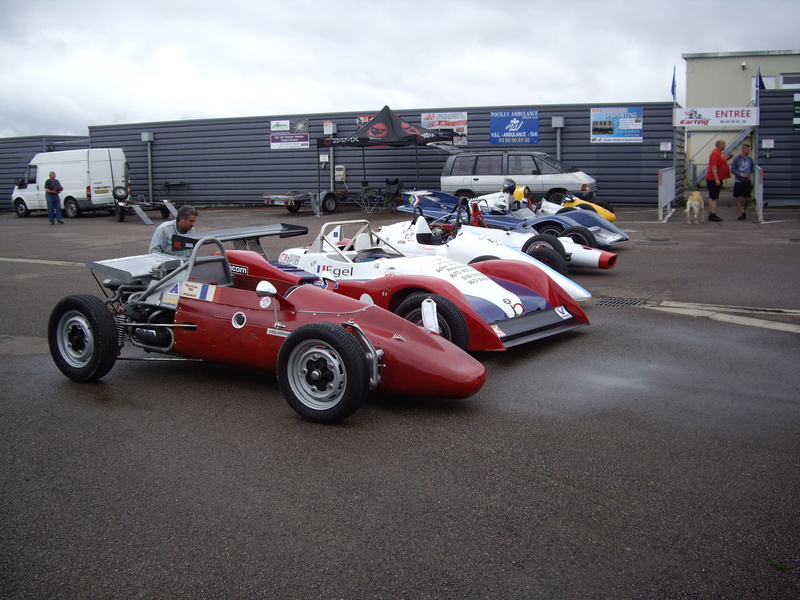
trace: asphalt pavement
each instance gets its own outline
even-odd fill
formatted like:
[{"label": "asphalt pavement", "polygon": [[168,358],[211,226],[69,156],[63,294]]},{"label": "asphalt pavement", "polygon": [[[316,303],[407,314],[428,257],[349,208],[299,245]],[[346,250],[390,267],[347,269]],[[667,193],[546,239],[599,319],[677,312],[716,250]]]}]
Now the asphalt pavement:
[{"label": "asphalt pavement", "polygon": [[[52,362],[46,344],[46,321],[57,300],[70,293],[101,293],[84,262],[146,252],[153,229],[131,215],[122,223],[105,214],[87,215],[50,227],[45,216],[0,215],[0,598],[34,600],[115,598],[492,599],[675,598],[800,599],[800,208],[766,208],[764,223],[736,221],[734,210],[723,202],[721,223],[687,224],[681,208],[662,224],[654,208],[619,208],[618,223],[633,239],[618,245],[619,264],[610,271],[573,270],[572,277],[595,296],[583,304],[591,326],[501,353],[477,355],[489,370],[486,387],[468,400],[448,401],[374,397],[342,426],[317,426],[301,420],[284,402],[273,375],[192,362],[120,360],[98,384],[76,384],[63,377]],[[305,209],[294,215],[279,208],[201,210],[198,230],[284,222],[318,228],[323,222],[365,217],[354,208],[320,218]],[[312,236],[267,241],[272,257],[286,246],[308,244]],[[378,225],[402,219],[399,214],[365,215]]]}]

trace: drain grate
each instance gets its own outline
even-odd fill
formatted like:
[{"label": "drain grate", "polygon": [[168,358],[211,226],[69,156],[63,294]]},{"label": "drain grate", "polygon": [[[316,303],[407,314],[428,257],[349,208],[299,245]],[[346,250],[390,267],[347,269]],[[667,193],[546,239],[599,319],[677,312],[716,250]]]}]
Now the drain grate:
[{"label": "drain grate", "polygon": [[640,299],[626,298],[598,298],[591,303],[596,306],[617,307],[639,306],[645,303],[645,301]]}]

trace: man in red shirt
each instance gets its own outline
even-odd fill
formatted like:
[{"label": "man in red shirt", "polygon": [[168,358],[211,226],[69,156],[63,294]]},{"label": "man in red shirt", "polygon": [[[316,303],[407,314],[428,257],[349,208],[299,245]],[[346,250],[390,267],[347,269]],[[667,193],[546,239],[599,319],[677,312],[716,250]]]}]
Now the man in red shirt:
[{"label": "man in red shirt", "polygon": [[725,140],[718,140],[715,144],[715,149],[710,153],[709,164],[706,179],[709,195],[709,213],[708,221],[718,222],[723,220],[716,215],[716,207],[723,181],[730,178],[731,172],[727,161],[734,156],[730,153],[726,156],[724,153],[726,146]]}]

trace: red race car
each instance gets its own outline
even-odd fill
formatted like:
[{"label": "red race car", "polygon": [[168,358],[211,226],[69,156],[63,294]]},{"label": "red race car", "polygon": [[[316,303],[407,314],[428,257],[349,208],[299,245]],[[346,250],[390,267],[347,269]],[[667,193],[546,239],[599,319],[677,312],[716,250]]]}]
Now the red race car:
[{"label": "red race car", "polygon": [[[487,377],[482,364],[444,338],[372,304],[349,298],[314,285],[304,272],[280,269],[255,252],[236,250],[258,261],[262,279],[256,283],[232,270],[222,241],[251,242],[265,235],[298,235],[308,230],[288,224],[213,232],[219,236],[198,239],[188,261],[164,254],[150,254],[86,263],[94,273],[109,276],[101,285],[108,297],[104,300],[91,295],[68,295],[52,311],[48,327],[49,346],[54,362],[62,373],[74,381],[95,381],[110,372],[125,343],[149,352],[277,372],[279,385],[289,405],[305,419],[321,423],[338,423],[356,412],[372,389],[379,393],[461,399],[479,392]],[[202,257],[201,251],[209,245],[218,252]]]}]

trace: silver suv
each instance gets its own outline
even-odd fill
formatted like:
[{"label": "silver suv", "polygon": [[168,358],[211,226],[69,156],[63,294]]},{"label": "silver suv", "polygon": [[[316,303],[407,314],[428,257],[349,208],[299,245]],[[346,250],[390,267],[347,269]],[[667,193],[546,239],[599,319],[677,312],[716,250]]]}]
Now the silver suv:
[{"label": "silver suv", "polygon": [[590,200],[595,197],[597,191],[596,180],[576,168],[567,166],[545,153],[517,151],[480,151],[456,153],[449,156],[443,168],[440,184],[442,191],[460,197],[470,197],[497,192],[502,189],[504,178],[513,178],[519,186],[526,186],[531,189],[534,198],[545,197],[551,202],[560,203],[567,191],[582,200]]}]

